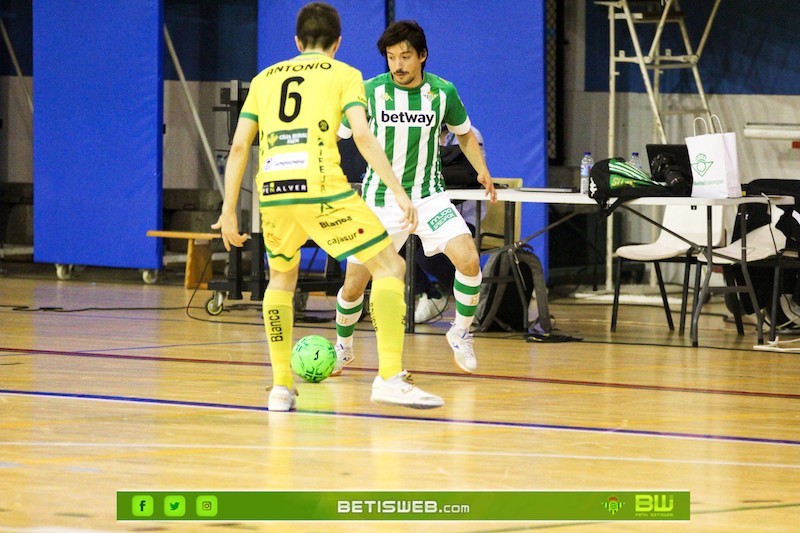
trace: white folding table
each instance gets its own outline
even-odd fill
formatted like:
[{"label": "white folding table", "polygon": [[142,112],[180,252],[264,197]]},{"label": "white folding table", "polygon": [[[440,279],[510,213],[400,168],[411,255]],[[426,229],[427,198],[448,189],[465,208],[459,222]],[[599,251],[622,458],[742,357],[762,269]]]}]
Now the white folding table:
[{"label": "white folding table", "polygon": [[[735,206],[741,215],[749,204],[793,205],[795,201],[793,197],[783,196],[764,197],[760,196],[744,197],[737,198],[650,197],[638,198],[624,202],[620,208],[641,218],[695,247],[705,253],[708,259],[708,267],[692,314],[691,331],[692,346],[698,346],[698,323],[702,307],[707,295],[711,292],[747,292],[752,302],[757,302],[753,286],[746,266],[746,217],[740,216],[742,236],[741,257],[725,257],[741,266],[745,283],[745,287],[710,287],[710,281],[714,255],[712,239],[712,206]],[[636,206],[665,206],[675,205],[707,207],[707,233],[708,239],[706,243],[695,243],[663,226],[658,222],[630,208]],[[595,201],[587,196],[579,193],[528,191],[513,189],[497,189],[497,201],[506,201],[505,232],[506,246],[514,246],[512,230],[515,215],[516,203],[540,203],[576,205],[597,205]],[[452,200],[487,200],[484,189],[452,189],[447,192]],[[763,314],[756,310],[758,343],[763,345]],[[522,240],[527,241],[559,223],[557,222]],[[480,218],[480,211],[478,211],[478,223]]]}]

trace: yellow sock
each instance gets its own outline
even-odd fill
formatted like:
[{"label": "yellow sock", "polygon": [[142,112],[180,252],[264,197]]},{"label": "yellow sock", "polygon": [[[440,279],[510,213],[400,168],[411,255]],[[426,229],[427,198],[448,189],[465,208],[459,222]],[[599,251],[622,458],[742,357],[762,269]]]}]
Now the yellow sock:
[{"label": "yellow sock", "polygon": [[384,379],[388,379],[402,371],[402,357],[405,329],[405,316],[406,308],[404,298],[404,281],[391,277],[386,277],[377,280],[373,280],[370,301],[370,313],[376,334],[379,360],[379,375]]},{"label": "yellow sock", "polygon": [[270,358],[273,369],[273,386],[285,386],[291,390],[294,384],[291,368],[292,333],[293,323],[293,293],[288,291],[267,289],[262,304],[263,316],[268,343]]}]

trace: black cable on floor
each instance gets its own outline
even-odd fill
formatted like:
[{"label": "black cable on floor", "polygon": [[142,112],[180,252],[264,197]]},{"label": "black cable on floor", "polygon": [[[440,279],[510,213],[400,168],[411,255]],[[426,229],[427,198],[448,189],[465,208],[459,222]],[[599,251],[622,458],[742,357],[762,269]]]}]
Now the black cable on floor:
[{"label": "black cable on floor", "polygon": [[185,306],[173,307],[91,307],[72,309],[65,309],[61,307],[48,307],[48,306],[33,308],[21,305],[0,305],[3,308],[9,308],[13,311],[24,312],[45,312],[72,313],[92,311],[157,311],[180,310],[185,309]]}]

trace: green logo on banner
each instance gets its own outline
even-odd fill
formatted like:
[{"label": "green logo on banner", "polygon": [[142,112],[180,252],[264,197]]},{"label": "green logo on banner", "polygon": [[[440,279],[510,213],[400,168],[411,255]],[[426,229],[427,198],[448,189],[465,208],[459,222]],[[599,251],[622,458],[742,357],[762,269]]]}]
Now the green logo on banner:
[{"label": "green logo on banner", "polygon": [[663,518],[672,517],[675,507],[674,496],[671,494],[659,494],[636,494],[635,499],[635,511],[638,516],[644,516],[654,518]]},{"label": "green logo on banner", "polygon": [[619,501],[619,499],[615,496],[610,496],[607,501],[603,502],[603,506],[608,510],[611,515],[614,515],[621,510],[625,503]]}]

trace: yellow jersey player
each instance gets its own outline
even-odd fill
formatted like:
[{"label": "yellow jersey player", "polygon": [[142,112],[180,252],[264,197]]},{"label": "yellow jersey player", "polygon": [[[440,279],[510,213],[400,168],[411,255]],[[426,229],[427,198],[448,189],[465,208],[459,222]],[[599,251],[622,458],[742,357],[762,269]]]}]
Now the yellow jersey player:
[{"label": "yellow jersey player", "polygon": [[259,164],[256,180],[264,241],[267,248],[270,276],[263,300],[263,315],[273,373],[273,386],[269,395],[269,411],[295,410],[297,393],[290,368],[293,316],[293,298],[298,278],[301,246],[310,238],[338,261],[354,254],[370,271],[373,277],[371,308],[377,339],[379,370],[372,387],[372,402],[431,409],[443,405],[443,400],[416,387],[402,366],[404,331],[404,262],[394,251],[384,226],[349,185],[341,169],[336,139],[343,114],[348,118],[359,151],[396,197],[404,215],[403,223],[412,230],[416,225],[416,211],[392,170],[382,148],[369,130],[365,110],[366,102],[361,72],[333,58],[341,43],[341,27],[338,12],[325,2],[315,2],[305,5],[297,14],[295,42],[301,55],[266,68],[253,79],[237,125],[225,171],[225,195],[221,215],[212,228],[221,230],[224,247],[242,246],[247,237],[239,233],[236,206],[251,144],[257,134],[259,141]]}]

